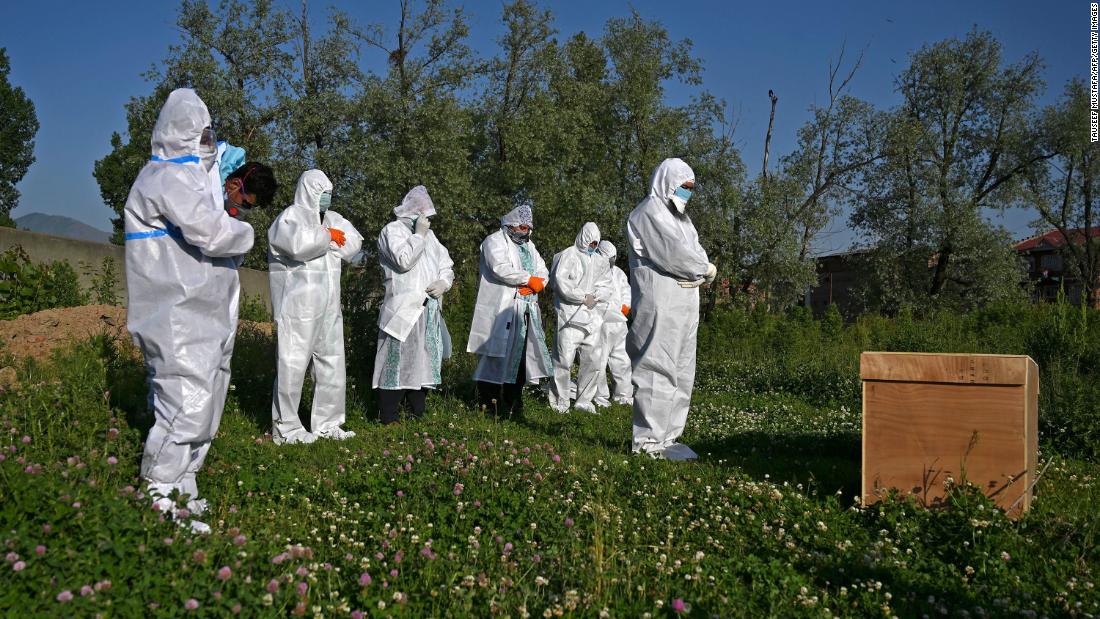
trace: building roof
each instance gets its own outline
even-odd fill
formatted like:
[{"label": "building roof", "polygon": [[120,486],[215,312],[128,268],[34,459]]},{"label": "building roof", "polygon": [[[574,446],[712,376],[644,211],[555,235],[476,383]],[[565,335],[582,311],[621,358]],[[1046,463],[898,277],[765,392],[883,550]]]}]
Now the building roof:
[{"label": "building roof", "polygon": [[[1060,231],[1056,230],[1052,230],[1045,233],[1020,241],[1013,245],[1014,249],[1019,252],[1027,251],[1043,247],[1056,248],[1063,246],[1066,240]],[[1085,236],[1083,228],[1076,228],[1069,231],[1069,235],[1075,243],[1080,243]],[[1100,237],[1100,226],[1094,226],[1088,229],[1088,237]]]}]

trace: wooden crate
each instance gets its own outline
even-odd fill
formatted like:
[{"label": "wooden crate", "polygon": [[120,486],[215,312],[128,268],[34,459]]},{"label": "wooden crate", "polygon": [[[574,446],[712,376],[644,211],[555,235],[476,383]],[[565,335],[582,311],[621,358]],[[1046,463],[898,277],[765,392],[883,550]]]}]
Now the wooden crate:
[{"label": "wooden crate", "polygon": [[964,478],[981,489],[1015,517],[1030,507],[1031,491],[1037,470],[1037,430],[1038,366],[1028,356],[864,352],[861,356],[861,376],[863,383],[862,490],[864,504],[879,500],[883,488],[895,488],[914,495],[928,507],[944,496],[944,481],[950,477],[957,482]]}]

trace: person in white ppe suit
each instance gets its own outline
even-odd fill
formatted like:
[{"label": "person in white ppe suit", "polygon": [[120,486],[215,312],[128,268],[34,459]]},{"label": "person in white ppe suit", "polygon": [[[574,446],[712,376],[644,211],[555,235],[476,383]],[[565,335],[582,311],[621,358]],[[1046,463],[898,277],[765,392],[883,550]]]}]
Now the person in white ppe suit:
[{"label": "person in white ppe suit", "polygon": [[[169,94],[151,135],[152,157],[140,172],[130,191],[123,213],[128,303],[127,326],[136,345],[141,349],[148,372],[149,398],[155,420],[145,442],[141,472],[158,507],[176,515],[174,504],[168,497],[173,491],[191,496],[187,509],[195,515],[205,510],[205,502],[199,499],[196,478],[219,426],[229,383],[229,357],[237,319],[237,258],[251,249],[255,238],[252,227],[228,216],[212,191],[210,174],[215,168],[215,142],[208,108],[193,90],[179,88]],[[209,531],[203,522],[191,521],[193,530]]]},{"label": "person in white ppe suit", "polygon": [[594,399],[596,395],[599,369],[600,349],[604,310],[597,306],[608,295],[601,286],[606,269],[606,260],[598,254],[600,231],[595,223],[587,222],[582,226],[573,246],[555,255],[551,272],[551,284],[555,293],[554,300],[557,317],[557,327],[553,359],[554,377],[550,393],[550,404],[557,412],[567,412],[570,404],[570,372],[575,358],[580,357],[577,379],[575,409],[595,414]]},{"label": "person in white ppe suit", "polygon": [[[321,170],[308,170],[299,177],[293,204],[279,214],[269,228],[269,277],[274,318],[277,329],[277,374],[272,404],[273,438],[277,444],[313,442],[319,437],[341,440],[355,435],[341,427],[345,420],[346,396],[346,378],[340,283],[342,262],[349,262],[360,251],[363,238],[349,221],[330,209],[333,184]],[[305,372],[311,361],[314,387],[310,432],[303,427],[298,412]]]},{"label": "person in white ppe suit", "polygon": [[[629,405],[633,403],[631,380],[631,364],[625,345],[628,328],[627,319],[632,301],[629,281],[625,273],[616,265],[617,251],[616,247],[608,241],[602,240],[598,247],[599,254],[608,261],[608,268],[604,275],[605,280],[602,285],[607,291],[607,298],[599,307],[604,308],[600,360],[598,364],[597,391],[595,402],[598,406],[608,406],[612,398],[616,403]],[[613,382],[613,393],[609,388],[605,368],[610,371]]]},{"label": "person in white ppe suit", "polygon": [[545,263],[530,237],[533,226],[533,214],[530,205],[520,205],[501,218],[501,229],[487,237],[480,246],[480,282],[466,351],[479,355],[480,359],[474,374],[480,401],[487,414],[522,416],[522,391],[524,384],[537,384],[540,379],[550,376],[551,364],[538,302],[538,294],[544,289],[548,273]]},{"label": "person in white ppe suit", "polygon": [[440,385],[442,360],[451,356],[450,338],[442,313],[442,296],[454,284],[453,262],[448,252],[430,229],[429,218],[437,213],[425,186],[417,186],[408,192],[394,212],[397,219],[384,227],[378,238],[378,254],[384,277],[385,295],[379,318],[378,343],[372,385],[378,392],[380,422],[386,424],[395,423],[403,400],[407,399],[412,417],[417,418],[424,413],[427,390]]},{"label": "person in white ppe suit", "polygon": [[698,233],[685,211],[695,185],[693,171],[682,159],[665,159],[652,174],[649,195],[638,204],[627,219],[627,235],[630,248],[631,292],[634,308],[626,345],[632,364],[632,380],[634,388],[633,419],[633,450],[672,460],[692,459],[698,456],[690,448],[677,442],[685,427],[694,382],[699,311],[699,285],[713,281],[717,271],[699,242]]}]

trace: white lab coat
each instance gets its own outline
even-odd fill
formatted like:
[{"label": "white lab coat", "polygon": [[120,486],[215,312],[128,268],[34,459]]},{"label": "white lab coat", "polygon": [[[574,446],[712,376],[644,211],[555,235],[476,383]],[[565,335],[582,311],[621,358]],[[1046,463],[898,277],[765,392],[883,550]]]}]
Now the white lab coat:
[{"label": "white lab coat", "polygon": [[[320,216],[319,202],[320,194],[333,189],[330,180],[320,170],[309,170],[300,176],[293,204],[280,213],[268,230],[269,246],[269,276],[278,347],[277,374],[272,404],[273,438],[278,443],[296,440],[306,433],[297,414],[306,367],[313,361],[314,392],[311,419],[311,433],[322,436],[339,429],[345,418],[346,396],[346,376],[340,286],[342,263],[349,262],[360,251],[363,237],[348,220],[331,210]],[[345,232],[345,244],[341,247],[331,240],[329,228],[336,228]]]},{"label": "white lab coat", "polygon": [[220,201],[214,201],[210,174],[198,152],[202,130],[211,124],[205,103],[190,89],[177,89],[168,96],[152,133],[152,160],[143,167],[131,189],[123,212],[128,296],[127,327],[144,356],[149,373],[150,400],[155,419],[145,443],[141,472],[154,493],[166,495],[173,490],[198,496],[195,475],[201,467],[220,423],[229,382],[229,362],[237,319],[238,259],[254,245],[253,227],[227,216]]},{"label": "white lab coat", "polygon": [[411,220],[403,218],[386,224],[378,238],[379,261],[384,274],[385,296],[380,312],[378,343],[372,384],[375,389],[418,389],[440,385],[441,359],[449,358],[451,351],[450,336],[443,318],[441,300],[433,299],[426,292],[427,286],[438,280],[445,281],[448,290],[454,281],[453,262],[448,252],[430,229],[424,236],[413,233]]},{"label": "white lab coat", "polygon": [[685,181],[695,179],[689,165],[678,159],[667,159],[654,171],[649,195],[630,213],[627,226],[631,273],[632,319],[626,345],[632,364],[632,380],[634,387],[633,420],[633,450],[660,453],[675,445],[685,426],[694,382],[699,311],[699,289],[681,287],[677,282],[701,280],[708,273],[709,262],[690,217],[669,207],[670,197]]},{"label": "white lab coat", "polygon": [[[605,273],[605,287],[609,291],[602,330],[601,352],[597,388],[597,402],[605,406],[612,397],[617,403],[632,403],[631,368],[630,359],[626,352],[625,342],[628,331],[627,318],[622,312],[622,306],[632,307],[630,284],[626,275],[618,266],[613,265]],[[612,393],[609,388],[604,367],[611,372],[614,389]]]},{"label": "white lab coat", "polygon": [[569,406],[571,366],[579,353],[580,361],[577,378],[576,401],[578,407],[593,410],[593,400],[596,395],[599,366],[601,333],[604,309],[597,305],[590,308],[583,305],[587,294],[601,299],[607,296],[607,291],[600,288],[603,274],[606,270],[607,259],[598,253],[589,254],[586,250],[592,242],[600,242],[600,232],[594,223],[589,222],[584,225],[576,237],[574,245],[554,256],[551,281],[555,294],[554,300],[557,317],[557,326],[553,359],[554,371],[550,402],[552,407],[563,413]]},{"label": "white lab coat", "polygon": [[530,268],[524,267],[521,246],[512,241],[503,228],[485,238],[480,248],[480,283],[466,351],[480,355],[479,364],[473,377],[477,381],[501,384],[514,382],[521,354],[525,355],[527,383],[532,383],[549,376],[551,365],[545,339],[537,294],[519,295],[518,288],[526,285],[531,276],[548,279],[548,270],[534,243],[529,241],[523,245],[530,257]]}]

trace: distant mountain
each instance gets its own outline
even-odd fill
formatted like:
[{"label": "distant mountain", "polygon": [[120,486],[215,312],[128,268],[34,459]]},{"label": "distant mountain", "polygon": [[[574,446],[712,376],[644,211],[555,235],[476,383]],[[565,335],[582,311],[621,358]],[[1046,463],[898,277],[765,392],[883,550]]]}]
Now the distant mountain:
[{"label": "distant mountain", "polygon": [[112,233],[95,228],[77,220],[68,217],[38,213],[31,213],[14,219],[18,228],[31,231],[62,237],[102,243],[108,243]]}]

